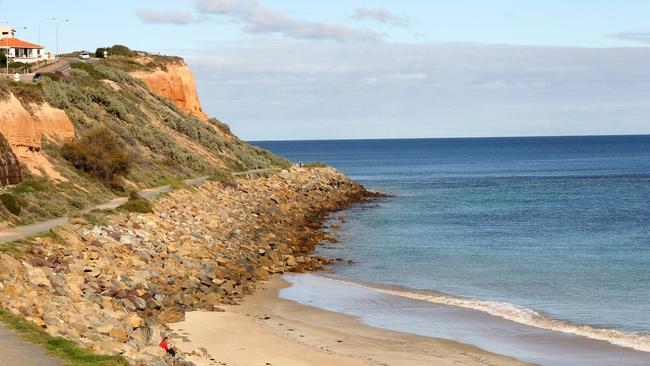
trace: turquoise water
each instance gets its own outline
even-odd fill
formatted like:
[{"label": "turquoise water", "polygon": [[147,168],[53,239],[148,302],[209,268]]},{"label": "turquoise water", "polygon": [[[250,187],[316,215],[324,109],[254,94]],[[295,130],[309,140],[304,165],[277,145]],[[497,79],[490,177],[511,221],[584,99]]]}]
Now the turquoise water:
[{"label": "turquoise water", "polygon": [[[542,327],[559,320],[600,329],[618,330],[630,336],[639,331],[637,350],[650,345],[644,333],[650,333],[650,136],[586,137],[323,141],[260,142],[256,144],[295,161],[325,161],[370,188],[395,195],[370,204],[354,207],[345,213],[347,221],[340,231],[341,243],[320,249],[324,255],[352,259],[356,264],[339,264],[332,269],[335,278],[428,291],[480,301],[493,301],[487,310],[505,318]],[[488,306],[470,302],[467,307]]]}]

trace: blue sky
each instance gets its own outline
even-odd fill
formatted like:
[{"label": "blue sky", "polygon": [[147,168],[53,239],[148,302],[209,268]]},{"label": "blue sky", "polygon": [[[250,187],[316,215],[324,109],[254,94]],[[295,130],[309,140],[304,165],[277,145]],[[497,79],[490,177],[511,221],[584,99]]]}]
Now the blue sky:
[{"label": "blue sky", "polygon": [[[650,112],[650,49],[650,1],[634,0],[560,0],[334,1],[321,2],[292,0],[278,1],[252,0],[67,1],[27,2],[0,0],[0,22],[28,28],[17,35],[27,41],[37,41],[39,20],[49,17],[71,20],[60,27],[59,45],[63,52],[121,43],[140,50],[182,55],[195,71],[201,100],[208,113],[229,123],[244,139],[362,138],[650,133],[646,117]],[[42,28],[42,43],[53,50],[55,21],[44,21]]]}]

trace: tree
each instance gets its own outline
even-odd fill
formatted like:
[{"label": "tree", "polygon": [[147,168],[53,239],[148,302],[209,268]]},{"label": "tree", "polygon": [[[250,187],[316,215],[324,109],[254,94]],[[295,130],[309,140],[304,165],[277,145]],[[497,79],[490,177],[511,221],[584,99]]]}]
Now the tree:
[{"label": "tree", "polygon": [[5,55],[5,50],[0,50],[0,66],[5,67],[7,62],[7,57]]}]

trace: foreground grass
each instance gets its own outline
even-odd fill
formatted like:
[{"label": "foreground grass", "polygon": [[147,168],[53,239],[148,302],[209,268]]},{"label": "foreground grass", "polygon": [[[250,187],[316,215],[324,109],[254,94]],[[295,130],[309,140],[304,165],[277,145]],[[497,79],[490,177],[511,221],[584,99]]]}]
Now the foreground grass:
[{"label": "foreground grass", "polygon": [[108,356],[98,355],[89,350],[80,347],[72,342],[60,337],[54,337],[48,334],[42,329],[20,317],[13,314],[4,309],[0,309],[0,320],[9,328],[17,332],[22,340],[41,345],[52,355],[60,359],[65,366],[89,366],[93,365],[106,366],[124,366],[129,365],[126,359],[120,356]]}]

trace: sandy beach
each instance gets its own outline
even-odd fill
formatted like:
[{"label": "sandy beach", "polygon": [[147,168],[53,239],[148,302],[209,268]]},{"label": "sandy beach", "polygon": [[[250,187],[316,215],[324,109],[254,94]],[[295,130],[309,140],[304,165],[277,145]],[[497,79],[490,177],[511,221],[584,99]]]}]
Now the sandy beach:
[{"label": "sandy beach", "polygon": [[177,335],[174,344],[186,354],[204,348],[210,356],[193,356],[187,357],[199,365],[277,365],[288,366],[311,365],[478,365],[528,365],[515,359],[490,353],[473,346],[451,341],[430,338],[379,329],[363,325],[356,318],[322,310],[279,298],[278,291],[289,284],[276,276],[270,281],[262,284],[254,294],[245,298],[242,304],[224,307],[225,312],[192,312],[187,314],[185,321],[169,325]]}]

